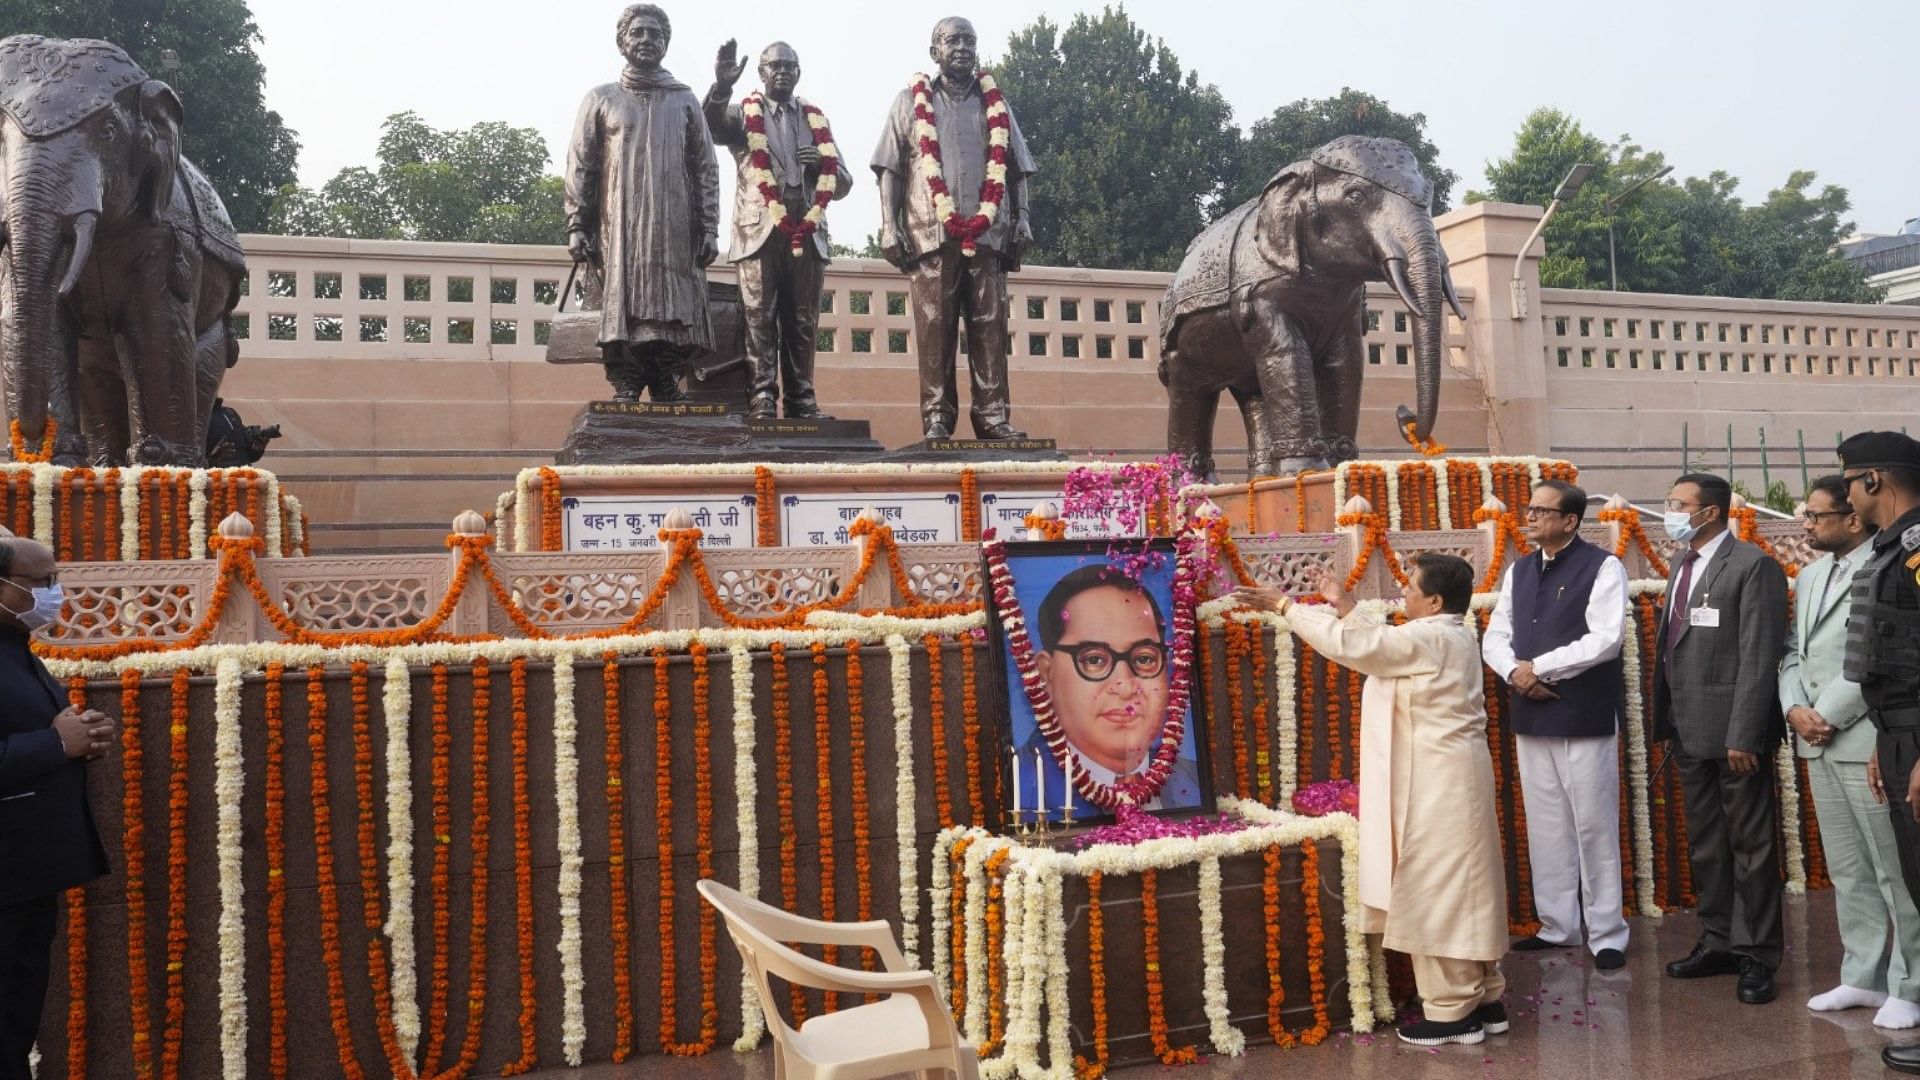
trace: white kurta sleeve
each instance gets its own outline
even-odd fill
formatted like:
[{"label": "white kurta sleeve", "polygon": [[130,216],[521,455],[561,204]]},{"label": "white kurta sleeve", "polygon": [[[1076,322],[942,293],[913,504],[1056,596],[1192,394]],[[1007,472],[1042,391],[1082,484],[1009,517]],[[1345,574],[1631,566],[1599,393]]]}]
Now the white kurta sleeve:
[{"label": "white kurta sleeve", "polygon": [[1329,607],[1296,605],[1288,610],[1287,620],[1294,633],[1321,654],[1364,675],[1393,678],[1429,673],[1438,669],[1438,663],[1427,643],[1410,625],[1397,627],[1389,626],[1353,612],[1343,620]]},{"label": "white kurta sleeve", "polygon": [[1503,576],[1495,607],[1490,615],[1488,626],[1482,641],[1482,652],[1484,663],[1504,681],[1510,681],[1512,673],[1518,662],[1512,651],[1512,588],[1513,570],[1511,566]]},{"label": "white kurta sleeve", "polygon": [[1535,674],[1544,681],[1554,682],[1573,677],[1618,655],[1621,649],[1627,610],[1627,581],[1624,567],[1618,559],[1610,555],[1604,560],[1592,587],[1585,615],[1587,631],[1572,642],[1542,654],[1533,660]]}]

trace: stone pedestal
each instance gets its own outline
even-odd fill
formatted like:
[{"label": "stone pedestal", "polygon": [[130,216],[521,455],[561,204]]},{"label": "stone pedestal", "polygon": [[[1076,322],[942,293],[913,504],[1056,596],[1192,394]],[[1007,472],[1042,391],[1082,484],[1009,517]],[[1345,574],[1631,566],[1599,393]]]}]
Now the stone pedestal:
[{"label": "stone pedestal", "polygon": [[738,406],[713,402],[662,403],[599,401],[587,403],[576,415],[555,462],[562,465],[663,464],[701,464],[731,462],[865,461],[878,459],[885,451],[871,436],[867,421],[827,419],[807,420],[749,420]]},{"label": "stone pedestal", "polygon": [[994,440],[949,438],[945,439],[925,439],[893,451],[884,459],[893,462],[977,462],[1026,461],[1066,461],[1067,457],[1052,439],[1016,439]]}]

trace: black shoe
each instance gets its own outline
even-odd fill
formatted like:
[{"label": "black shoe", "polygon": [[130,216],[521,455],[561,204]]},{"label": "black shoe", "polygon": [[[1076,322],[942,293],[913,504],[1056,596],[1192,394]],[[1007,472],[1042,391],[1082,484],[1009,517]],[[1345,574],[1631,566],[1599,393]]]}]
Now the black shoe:
[{"label": "black shoe", "polygon": [[1920,1042],[1885,1046],[1881,1053],[1881,1060],[1886,1067],[1894,1071],[1912,1074],[1920,1074]]},{"label": "black shoe", "polygon": [[1436,1046],[1454,1043],[1469,1045],[1483,1042],[1485,1035],[1485,1030],[1481,1022],[1473,1015],[1461,1020],[1448,1022],[1429,1020],[1414,1021],[1397,1029],[1400,1040],[1411,1044],[1425,1046]]},{"label": "black shoe", "polygon": [[748,413],[749,419],[758,420],[771,420],[777,418],[776,401],[771,397],[756,397],[750,403]]},{"label": "black shoe", "polygon": [[1707,949],[1705,945],[1697,945],[1686,958],[1669,963],[1666,968],[1666,974],[1672,978],[1688,979],[1737,974],[1740,970],[1739,959],[1729,952],[1718,952]]},{"label": "black shoe", "polygon": [[664,372],[659,372],[649,381],[649,397],[655,403],[665,404],[684,403],[691,400],[681,387],[677,376]]},{"label": "black shoe", "polygon": [[1507,1012],[1502,1002],[1495,1001],[1483,1004],[1477,1009],[1471,1018],[1481,1024],[1487,1034],[1503,1034],[1509,1031],[1510,1024]]},{"label": "black shoe", "polygon": [[789,419],[806,419],[829,420],[834,418],[823,412],[815,401],[808,401],[803,403],[788,403],[785,408],[785,416]]},{"label": "black shoe", "polygon": [[985,426],[975,425],[976,437],[985,440],[1022,440],[1028,438],[1027,433],[1013,427],[1007,422]]},{"label": "black shoe", "polygon": [[1759,960],[1749,957],[1740,957],[1739,962],[1740,971],[1737,994],[1740,1001],[1747,1004],[1763,1004],[1773,1001],[1777,995],[1772,970]]},{"label": "black shoe", "polygon": [[1568,943],[1557,943],[1547,941],[1536,935],[1512,943],[1509,951],[1520,952],[1527,952],[1557,950],[1568,948]]},{"label": "black shoe", "polygon": [[952,438],[952,429],[950,423],[937,420],[925,422],[924,429],[924,438],[928,440],[940,440]]},{"label": "black shoe", "polygon": [[1612,970],[1621,968],[1625,965],[1626,959],[1624,951],[1616,949],[1602,949],[1595,956],[1595,967],[1602,970]]}]

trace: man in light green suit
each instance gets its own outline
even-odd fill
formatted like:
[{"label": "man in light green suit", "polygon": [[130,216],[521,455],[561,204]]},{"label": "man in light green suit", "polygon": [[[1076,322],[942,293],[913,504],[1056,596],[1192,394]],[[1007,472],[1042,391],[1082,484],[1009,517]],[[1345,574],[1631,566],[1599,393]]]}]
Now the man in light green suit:
[{"label": "man in light green suit", "polygon": [[1895,1030],[1920,1026],[1920,916],[1899,875],[1898,850],[1887,806],[1876,802],[1867,780],[1867,762],[1874,750],[1876,736],[1858,685],[1843,678],[1849,587],[1854,572],[1867,562],[1872,527],[1853,512],[1843,479],[1833,476],[1815,481],[1803,515],[1810,546],[1827,554],[1803,569],[1795,582],[1795,611],[1779,682],[1780,699],[1800,757],[1806,759],[1823,847],[1836,895],[1843,954],[1840,986],[1809,999],[1809,1008],[1820,1012],[1877,1006],[1874,1025]]}]

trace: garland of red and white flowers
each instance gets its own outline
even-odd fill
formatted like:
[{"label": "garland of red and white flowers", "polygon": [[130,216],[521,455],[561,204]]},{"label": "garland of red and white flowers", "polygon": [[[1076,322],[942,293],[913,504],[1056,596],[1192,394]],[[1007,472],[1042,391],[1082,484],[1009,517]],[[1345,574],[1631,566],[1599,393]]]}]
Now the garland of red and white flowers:
[{"label": "garland of red and white flowers", "polygon": [[748,152],[748,179],[760,192],[775,226],[787,236],[794,256],[802,255],[805,245],[824,221],[825,210],[838,191],[839,151],[824,113],[810,102],[799,104],[820,155],[819,172],[810,208],[798,221],[792,221],[781,196],[780,187],[771,169],[772,163],[766,131],[762,93],[755,91],[742,100],[742,107]]},{"label": "garland of red and white flowers", "polygon": [[[1186,734],[1186,719],[1192,684],[1197,587],[1192,579],[1191,545],[1200,541],[1191,532],[1178,540],[1173,593],[1171,660],[1173,668],[1166,711],[1160,726],[1158,749],[1144,770],[1113,785],[1093,779],[1085,769],[1072,769],[1076,790],[1094,805],[1108,812],[1154,799],[1171,776]],[[1072,752],[1045,679],[1040,676],[1033,645],[1007,563],[1005,541],[997,537],[982,544],[993,601],[1040,732],[1044,735],[1053,760],[1067,772],[1068,755]]]},{"label": "garland of red and white flowers", "polygon": [[1011,124],[1010,110],[992,75],[982,70],[977,75],[984,105],[988,131],[986,173],[980,187],[977,212],[970,217],[961,217],[944,177],[942,153],[931,100],[930,77],[918,74],[910,87],[913,98],[912,142],[917,153],[916,165],[932,194],[936,216],[942,221],[946,235],[961,242],[963,256],[975,256],[977,239],[989,231],[998,217],[1005,195]]}]

